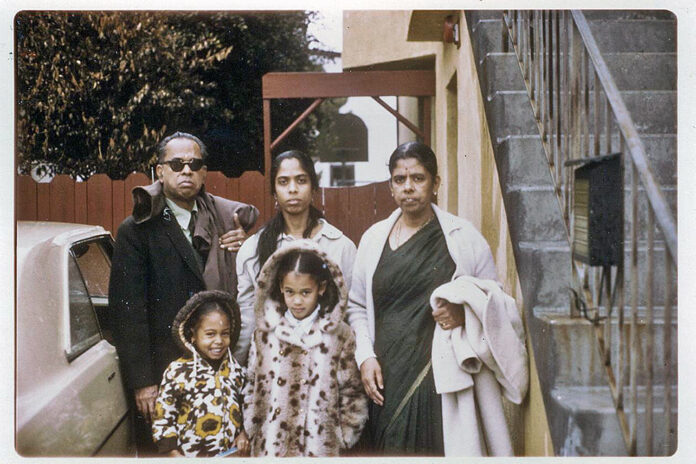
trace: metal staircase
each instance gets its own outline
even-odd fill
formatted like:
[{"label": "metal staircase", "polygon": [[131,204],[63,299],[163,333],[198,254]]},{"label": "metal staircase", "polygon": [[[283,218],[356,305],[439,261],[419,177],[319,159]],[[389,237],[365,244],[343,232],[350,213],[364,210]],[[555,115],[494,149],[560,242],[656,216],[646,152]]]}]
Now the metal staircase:
[{"label": "metal staircase", "polygon": [[[676,21],[669,11],[566,12],[468,11],[467,23],[475,58],[523,292],[528,330],[531,336],[556,455],[671,455],[676,448],[677,374],[676,219]],[[573,234],[573,172],[567,161],[595,157],[621,151],[624,170],[624,259],[621,265],[603,270],[578,264],[571,254]],[[575,300],[568,297],[575,288],[595,323],[583,317]]]}]

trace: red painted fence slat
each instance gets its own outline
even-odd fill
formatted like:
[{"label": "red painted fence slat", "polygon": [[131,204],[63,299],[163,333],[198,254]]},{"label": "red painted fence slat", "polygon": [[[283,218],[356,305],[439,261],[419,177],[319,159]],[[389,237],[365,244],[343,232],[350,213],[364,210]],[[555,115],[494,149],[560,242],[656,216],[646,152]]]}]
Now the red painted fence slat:
[{"label": "red painted fence slat", "polygon": [[87,186],[86,182],[75,182],[75,192],[74,196],[75,202],[75,222],[85,224],[87,223]]},{"label": "red painted fence slat", "polygon": [[227,180],[223,173],[217,172],[208,172],[205,182],[205,188],[207,192],[217,196],[219,196],[227,198],[226,192],[227,188]]},{"label": "red painted fence slat", "polygon": [[375,217],[375,222],[379,221],[388,217],[397,206],[392,197],[391,196],[391,192],[388,181],[371,184],[374,186],[374,197],[376,214]]},{"label": "red painted fence slat", "polygon": [[37,220],[42,221],[50,221],[50,183],[39,183],[37,186]]},{"label": "red painted fence slat", "polygon": [[38,201],[37,194],[37,183],[29,176],[15,176],[15,214],[16,220],[27,220],[32,221],[37,219],[37,205]]},{"label": "red painted fence slat", "polygon": [[112,184],[112,215],[111,219],[112,227],[111,231],[115,236],[115,230],[117,230],[124,217],[126,217],[125,208],[125,182],[122,180],[114,180]]},{"label": "red painted fence slat", "polygon": [[112,181],[106,174],[98,174],[91,177],[87,182],[87,224],[101,225],[106,229],[110,231],[114,231],[112,220],[111,208],[112,206]]},{"label": "red painted fence slat", "polygon": [[49,218],[51,221],[64,222],[75,222],[75,183],[68,175],[58,175],[48,184],[50,196],[49,201]]},{"label": "red painted fence slat", "polygon": [[337,188],[331,187],[323,188],[323,194],[326,220],[342,231],[352,240],[357,243],[356,239],[352,231],[352,210],[353,206],[350,202],[350,195],[348,191],[356,187],[347,188],[341,187]]},{"label": "red painted fence slat", "polygon": [[239,196],[236,200],[256,206],[259,210],[260,214],[252,231],[258,230],[271,216],[273,212],[268,210],[265,203],[264,192],[263,186],[265,181],[264,177],[261,173],[254,171],[247,171],[240,177],[238,182],[239,190]]},{"label": "red painted fence slat", "polygon": [[374,190],[373,185],[370,184],[358,187],[353,187],[348,189],[350,205],[350,222],[349,237],[357,244],[360,238],[367,228],[375,222],[375,213]]},{"label": "red painted fence slat", "polygon": [[239,199],[239,178],[227,178],[227,188],[225,198],[232,199]]}]

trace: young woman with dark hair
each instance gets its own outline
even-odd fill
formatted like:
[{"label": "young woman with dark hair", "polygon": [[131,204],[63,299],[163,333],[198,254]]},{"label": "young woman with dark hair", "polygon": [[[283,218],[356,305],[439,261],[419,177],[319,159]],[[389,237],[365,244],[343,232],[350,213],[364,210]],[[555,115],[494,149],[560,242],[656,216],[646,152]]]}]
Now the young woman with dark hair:
[{"label": "young woman with dark hair", "polygon": [[238,283],[238,295],[237,300],[241,310],[242,320],[242,330],[238,344],[234,351],[235,356],[240,362],[245,363],[254,326],[254,309],[256,282],[259,271],[270,255],[280,248],[296,240],[306,238],[315,241],[318,245],[341,269],[348,284],[350,283],[353,262],[356,251],[354,243],[339,230],[327,222],[320,211],[312,205],[312,195],[318,188],[318,180],[311,157],[300,151],[292,150],[281,153],[271,163],[271,190],[277,205],[277,212],[264,226],[261,230],[246,240],[237,255],[236,268]]}]

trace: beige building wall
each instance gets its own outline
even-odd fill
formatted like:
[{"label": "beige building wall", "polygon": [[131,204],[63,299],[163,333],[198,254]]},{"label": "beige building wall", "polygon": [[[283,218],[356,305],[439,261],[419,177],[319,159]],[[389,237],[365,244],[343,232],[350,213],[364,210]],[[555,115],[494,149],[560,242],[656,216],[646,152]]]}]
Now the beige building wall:
[{"label": "beige building wall", "polygon": [[[490,245],[496,262],[499,277],[506,291],[516,299],[519,308],[523,307],[522,297],[490,136],[488,129],[471,45],[463,12],[452,12],[461,19],[461,46],[436,40],[420,42],[407,41],[409,27],[434,27],[430,24],[419,25],[410,11],[346,11],[343,18],[343,69],[433,69],[436,73],[436,92],[432,114],[432,147],[437,155],[442,182],[438,196],[438,204],[445,209],[469,220],[480,229]],[[530,356],[530,393],[521,408],[506,405],[517,454],[531,456],[553,455],[553,451],[531,346],[527,339]]]}]

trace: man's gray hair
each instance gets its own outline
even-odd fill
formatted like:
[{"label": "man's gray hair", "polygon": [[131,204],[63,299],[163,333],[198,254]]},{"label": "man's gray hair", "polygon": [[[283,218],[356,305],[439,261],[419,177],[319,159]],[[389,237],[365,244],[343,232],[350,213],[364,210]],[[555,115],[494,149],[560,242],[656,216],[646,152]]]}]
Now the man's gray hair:
[{"label": "man's gray hair", "polygon": [[191,134],[178,131],[166,137],[159,143],[157,147],[157,151],[158,163],[162,163],[165,159],[166,153],[166,146],[171,140],[179,138],[183,138],[191,140],[195,142],[199,147],[202,159],[206,161],[208,156],[207,149],[204,143],[197,137]]}]

